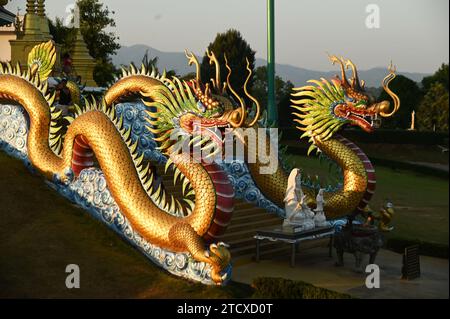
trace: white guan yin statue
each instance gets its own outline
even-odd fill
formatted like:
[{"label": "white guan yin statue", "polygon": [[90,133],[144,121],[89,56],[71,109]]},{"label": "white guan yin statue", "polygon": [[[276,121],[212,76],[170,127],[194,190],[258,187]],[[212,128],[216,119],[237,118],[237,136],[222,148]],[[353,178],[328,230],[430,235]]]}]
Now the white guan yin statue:
[{"label": "white guan yin statue", "polygon": [[288,180],[288,184],[284,201],[285,203],[285,207],[286,217],[283,223],[283,226],[301,226],[303,230],[307,230],[315,228],[314,219],[314,212],[307,206],[306,201],[306,196],[303,192],[301,186],[301,174],[299,169],[293,169],[290,174]]},{"label": "white guan yin statue", "polygon": [[316,200],[316,208],[314,211],[315,213],[314,220],[316,227],[323,227],[328,226],[328,223],[325,216],[323,208],[324,206],[324,200],[323,195],[324,189],[320,189],[317,195]]}]

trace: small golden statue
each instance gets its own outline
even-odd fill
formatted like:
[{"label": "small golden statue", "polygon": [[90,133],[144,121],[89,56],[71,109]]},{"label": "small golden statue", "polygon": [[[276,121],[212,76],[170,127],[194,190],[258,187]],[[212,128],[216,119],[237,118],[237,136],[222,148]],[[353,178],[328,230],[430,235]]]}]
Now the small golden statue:
[{"label": "small golden statue", "polygon": [[375,212],[371,210],[367,206],[366,213],[367,218],[365,224],[368,225],[374,225],[376,220],[377,222],[378,220],[378,226],[379,230],[386,232],[391,232],[394,228],[395,227],[389,225],[391,222],[394,215],[395,211],[393,203],[392,203],[388,201],[380,210],[378,213]]}]

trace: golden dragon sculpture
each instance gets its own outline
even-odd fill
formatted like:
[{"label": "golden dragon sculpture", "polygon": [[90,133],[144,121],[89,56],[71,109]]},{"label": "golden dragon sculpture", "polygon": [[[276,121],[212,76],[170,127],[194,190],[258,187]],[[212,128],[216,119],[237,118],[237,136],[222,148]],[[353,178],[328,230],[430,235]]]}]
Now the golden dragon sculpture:
[{"label": "golden dragon sculpture", "polygon": [[[241,121],[242,110],[233,110],[231,101],[217,100],[212,97],[208,85],[204,86],[198,81],[183,82],[175,77],[169,79],[144,68],[138,71],[134,67],[109,89],[101,104],[87,101],[85,110],[78,107],[76,116],[66,118],[70,122],[64,135],[57,133],[62,129],[56,124],[61,114],[53,107],[54,96],[48,92],[47,71],[43,66],[42,60],[54,62],[55,52],[54,45],[51,41],[42,45],[38,60],[30,64],[26,72],[20,72],[20,66],[0,65],[0,99],[14,102],[22,105],[29,117],[29,131],[27,139],[28,159],[45,178],[68,183],[82,169],[94,164],[86,159],[94,157],[106,178],[108,187],[115,201],[132,226],[145,240],[162,248],[177,252],[187,252],[197,261],[211,265],[211,279],[220,285],[228,275],[221,272],[230,264],[230,255],[224,243],[205,244],[213,241],[217,233],[223,232],[232,213],[234,192],[225,174],[213,164],[193,161],[190,154],[175,152],[175,141],[168,137],[181,131],[190,133],[201,132],[200,139],[190,141],[206,149],[221,145],[221,140],[215,139],[215,127],[237,126],[236,121]],[[176,177],[183,181],[183,191],[187,188],[186,202],[192,205],[187,211],[187,216],[176,216],[168,212],[178,211],[179,202],[168,198],[160,186],[154,187],[154,172],[143,161],[143,157],[136,152],[136,143],[132,144],[129,132],[123,128],[121,118],[116,117],[113,104],[123,93],[138,92],[144,96],[149,109],[149,129],[156,135],[155,140],[162,142],[160,148],[168,157],[168,167],[173,163]],[[232,89],[228,82],[228,89]]]},{"label": "golden dragon sculpture", "polygon": [[[123,213],[137,232],[149,242],[174,252],[187,252],[197,261],[211,265],[211,279],[218,284],[223,283],[227,276],[223,272],[230,263],[230,255],[226,245],[218,241],[232,218],[234,191],[225,173],[217,164],[202,159],[195,161],[192,154],[179,152],[180,145],[188,144],[210,153],[207,157],[214,157],[222,147],[225,130],[231,128],[247,149],[245,154],[257,154],[262,151],[254,143],[247,143],[239,128],[254,129],[256,138],[265,131],[258,130],[261,113],[259,103],[246,89],[252,74],[247,60],[248,75],[244,84],[245,96],[256,106],[253,119],[243,97],[239,96],[230,83],[231,70],[225,57],[228,73],[223,83],[218,60],[212,52],[207,52],[210,62],[215,65],[216,77],[206,84],[200,78],[200,68],[197,58],[191,53],[185,52],[190,63],[196,65],[197,73],[195,80],[183,81],[175,77],[169,78],[143,66],[140,70],[131,65],[129,70],[123,70],[122,77],[108,89],[101,103],[85,101],[85,109],[78,106],[74,116],[65,118],[70,123],[65,131],[59,126],[61,114],[54,106],[54,95],[48,92],[47,78],[55,59],[54,45],[51,41],[37,47],[31,54],[27,71],[21,73],[20,66],[0,65],[0,99],[13,101],[23,106],[29,118],[29,130],[27,144],[29,161],[48,179],[68,182],[84,169],[92,166],[95,158],[105,176],[109,190]],[[383,81],[383,87],[394,100],[394,109],[389,114],[390,102],[375,103],[364,91],[364,83],[358,79],[357,70],[353,63],[333,56],[330,61],[341,65],[341,79],[310,81],[315,85],[296,89],[293,102],[301,129],[312,144],[310,151],[316,148],[343,167],[344,183],[341,190],[325,193],[325,212],[328,218],[340,217],[365,208],[374,188],[374,172],[369,160],[355,144],[335,134],[345,124],[358,125],[369,133],[374,127],[365,117],[390,116],[396,112],[400,104],[398,97],[389,89],[388,84],[396,76],[393,69]],[[147,108],[148,130],[153,133],[161,151],[168,159],[166,167],[174,169],[174,181],[182,184],[185,205],[155,182],[156,173],[137,151],[137,143],[131,142],[130,133],[123,126],[123,119],[116,115],[114,106],[123,96],[139,94]],[[247,162],[250,173],[261,192],[281,208],[287,184],[287,174],[280,165],[273,174],[259,174],[262,164],[257,156],[256,162]],[[314,206],[315,190],[304,188],[310,205]],[[352,68],[353,78],[348,82],[345,71],[348,66]],[[266,139],[266,151],[271,147],[270,139]],[[278,153],[265,152],[278,157]]]},{"label": "golden dragon sculpture", "polygon": [[[394,115],[400,107],[400,98],[389,89],[389,84],[396,76],[394,67],[389,66],[389,74],[382,80],[382,87],[393,100],[393,108],[389,101],[376,102],[365,90],[365,82],[359,79],[357,69],[352,61],[330,55],[330,59],[333,64],[338,63],[341,69],[341,75],[329,81],[323,78],[319,81],[315,80],[307,81],[312,84],[294,89],[292,104],[297,129],[303,132],[302,138],[308,138],[311,145],[308,150],[308,155],[314,150],[323,154],[341,168],[343,179],[342,187],[337,190],[324,192],[324,211],[328,219],[344,217],[352,214],[365,213],[376,186],[375,170],[369,159],[359,147],[349,140],[337,134],[340,129],[347,125],[358,126],[368,133],[372,132],[380,120]],[[280,207],[284,207],[284,199],[288,178],[288,174],[280,164],[274,174],[259,174],[260,168],[268,164],[260,162],[257,156],[257,162],[246,162],[255,183],[264,195]],[[315,207],[318,188],[304,185],[303,190],[307,197],[307,202],[310,207]],[[261,152],[278,156],[278,154],[269,151],[271,145],[268,139],[264,149],[258,149],[253,145],[247,145],[248,149],[246,154]],[[353,75],[349,81],[346,74],[346,68],[351,68]],[[268,162],[277,162],[277,158],[270,158]]]}]

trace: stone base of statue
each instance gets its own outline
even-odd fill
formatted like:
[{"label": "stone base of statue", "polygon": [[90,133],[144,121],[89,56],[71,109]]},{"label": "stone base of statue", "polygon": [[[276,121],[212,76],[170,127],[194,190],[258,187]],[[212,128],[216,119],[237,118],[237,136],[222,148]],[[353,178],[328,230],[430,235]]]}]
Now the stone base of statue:
[{"label": "stone base of statue", "polygon": [[326,217],[323,211],[317,211],[315,214],[314,218],[314,222],[316,227],[325,227],[329,225],[329,224],[326,219]]},{"label": "stone base of statue", "polygon": [[292,229],[296,230],[294,232],[309,230],[313,229],[315,228],[315,224],[313,219],[307,218],[305,218],[301,220],[296,220],[292,221],[286,218],[283,222],[283,229]]}]

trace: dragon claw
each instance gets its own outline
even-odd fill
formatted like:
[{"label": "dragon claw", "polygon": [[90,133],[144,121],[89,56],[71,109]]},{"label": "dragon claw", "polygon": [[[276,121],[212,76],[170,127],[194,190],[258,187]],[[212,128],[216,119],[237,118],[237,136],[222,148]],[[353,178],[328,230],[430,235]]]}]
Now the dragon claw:
[{"label": "dragon claw", "polygon": [[230,254],[225,244],[223,243],[218,243],[216,244],[214,243],[209,245],[209,250],[205,250],[204,253],[207,259],[206,262],[212,265],[211,278],[216,284],[221,285],[226,281],[228,277],[228,273],[221,274],[229,265],[230,261]]}]

